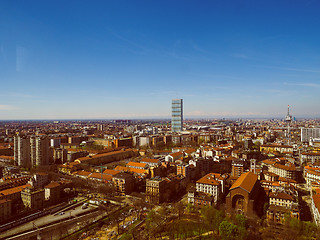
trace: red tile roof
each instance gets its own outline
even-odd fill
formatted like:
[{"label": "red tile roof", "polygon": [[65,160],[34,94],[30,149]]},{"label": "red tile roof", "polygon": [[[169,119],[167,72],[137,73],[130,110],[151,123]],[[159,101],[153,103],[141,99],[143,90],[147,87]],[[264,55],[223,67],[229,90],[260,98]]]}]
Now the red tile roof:
[{"label": "red tile roof", "polygon": [[257,175],[251,172],[246,172],[248,173],[243,173],[236,181],[231,187],[230,190],[234,189],[239,187],[243,189],[249,193],[251,192],[254,186],[257,181],[258,177]]}]

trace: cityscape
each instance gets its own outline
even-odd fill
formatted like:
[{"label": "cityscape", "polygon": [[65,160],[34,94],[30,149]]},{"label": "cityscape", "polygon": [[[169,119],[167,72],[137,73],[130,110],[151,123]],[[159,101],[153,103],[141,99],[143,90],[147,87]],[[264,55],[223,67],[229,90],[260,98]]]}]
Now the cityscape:
[{"label": "cityscape", "polygon": [[292,234],[309,239],[319,239],[320,211],[320,120],[297,120],[291,115],[289,105],[283,119],[239,119],[235,120],[225,119],[193,120],[183,119],[184,99],[172,99],[171,110],[172,120],[102,120],[2,121],[0,127],[1,144],[0,153],[1,168],[0,199],[0,239],[190,239],[254,239],[290,239]]},{"label": "cityscape", "polygon": [[249,0],[211,1],[150,1],[142,0],[76,1],[2,0],[0,7],[0,240],[172,240],[176,239],[193,240],[311,240],[320,239],[320,93],[320,1],[253,1]]}]

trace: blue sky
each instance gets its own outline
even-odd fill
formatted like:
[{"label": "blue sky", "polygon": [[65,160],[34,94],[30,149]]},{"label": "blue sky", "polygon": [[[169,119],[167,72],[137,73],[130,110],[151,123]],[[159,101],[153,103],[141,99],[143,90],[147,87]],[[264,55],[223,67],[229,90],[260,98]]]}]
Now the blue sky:
[{"label": "blue sky", "polygon": [[0,4],[0,119],[56,119],[89,118],[169,118],[172,98],[183,98],[185,117],[279,117],[285,115],[289,103],[292,115],[298,117],[320,117],[320,1],[243,1],[239,0],[229,1],[171,1],[137,0],[120,1],[25,1],[3,0]]}]

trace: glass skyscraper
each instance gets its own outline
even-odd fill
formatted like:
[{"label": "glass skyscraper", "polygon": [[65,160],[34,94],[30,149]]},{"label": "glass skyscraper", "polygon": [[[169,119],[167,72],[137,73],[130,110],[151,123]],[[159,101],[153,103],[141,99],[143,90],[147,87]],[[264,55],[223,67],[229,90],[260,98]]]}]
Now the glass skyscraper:
[{"label": "glass skyscraper", "polygon": [[172,129],[171,127],[172,132],[180,132],[182,131],[183,123],[183,99],[173,99],[172,102],[172,116],[171,123]]}]

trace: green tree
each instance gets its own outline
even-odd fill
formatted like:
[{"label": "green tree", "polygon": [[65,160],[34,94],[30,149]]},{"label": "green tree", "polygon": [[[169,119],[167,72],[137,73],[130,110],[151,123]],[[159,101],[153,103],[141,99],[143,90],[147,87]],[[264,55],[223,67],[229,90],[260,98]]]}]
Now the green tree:
[{"label": "green tree", "polygon": [[224,219],[224,217],[223,212],[218,210],[211,206],[206,206],[201,208],[201,215],[204,220],[206,225],[207,225],[210,230],[214,230],[218,231],[219,229],[220,224]]},{"label": "green tree", "polygon": [[247,219],[245,218],[246,217],[240,214],[237,214],[235,217],[235,222],[238,227],[237,227],[238,229],[239,239],[246,239],[247,234],[246,229],[247,223]]},{"label": "green tree", "polygon": [[226,220],[225,220],[221,222],[219,226],[219,230],[220,236],[222,240],[229,240],[238,239],[238,231],[237,226],[231,223]]}]

